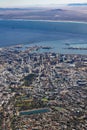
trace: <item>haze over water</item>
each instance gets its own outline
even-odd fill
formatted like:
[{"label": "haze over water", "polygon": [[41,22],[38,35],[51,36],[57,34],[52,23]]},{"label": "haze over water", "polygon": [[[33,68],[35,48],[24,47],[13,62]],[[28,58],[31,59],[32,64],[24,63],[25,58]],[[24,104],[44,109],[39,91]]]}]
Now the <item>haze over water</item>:
[{"label": "haze over water", "polygon": [[[72,45],[77,44],[78,46],[78,44],[82,46],[82,44],[83,44],[87,45],[87,24],[85,23],[66,22],[60,22],[42,21],[28,21],[20,20],[22,21],[10,20],[0,20],[0,47],[5,47],[14,45],[19,44],[28,44],[31,46],[36,45],[45,46],[49,46],[53,48],[53,49],[49,51],[51,51],[59,53],[76,54],[87,54],[87,50],[74,50],[64,49],[67,47],[66,44],[67,43]],[[32,43],[34,44],[29,44]]]}]

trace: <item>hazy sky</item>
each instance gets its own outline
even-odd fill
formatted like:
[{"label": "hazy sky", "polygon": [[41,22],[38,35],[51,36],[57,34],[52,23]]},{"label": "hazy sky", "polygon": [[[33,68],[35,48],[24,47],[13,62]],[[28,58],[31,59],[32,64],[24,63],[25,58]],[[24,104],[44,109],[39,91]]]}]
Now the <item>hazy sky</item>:
[{"label": "hazy sky", "polygon": [[77,2],[82,3],[86,3],[87,1],[87,0],[0,0],[0,7],[9,7],[22,6],[30,6],[34,5],[32,6],[37,5],[43,5],[56,4],[60,4],[73,3],[79,3]]}]

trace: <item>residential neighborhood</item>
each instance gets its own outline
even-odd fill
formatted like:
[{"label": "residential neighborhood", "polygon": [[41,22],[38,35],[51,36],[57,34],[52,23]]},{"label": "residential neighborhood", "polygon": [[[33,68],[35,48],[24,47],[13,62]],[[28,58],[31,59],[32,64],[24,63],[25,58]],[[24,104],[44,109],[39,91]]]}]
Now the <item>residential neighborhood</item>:
[{"label": "residential neighborhood", "polygon": [[0,48],[0,130],[86,130],[87,128],[87,55],[73,54],[64,54],[54,53],[50,51],[50,47],[49,46],[49,51],[44,53],[42,52],[37,51],[46,47],[38,46],[24,47],[21,45],[16,45],[18,46],[13,46],[4,48]]}]

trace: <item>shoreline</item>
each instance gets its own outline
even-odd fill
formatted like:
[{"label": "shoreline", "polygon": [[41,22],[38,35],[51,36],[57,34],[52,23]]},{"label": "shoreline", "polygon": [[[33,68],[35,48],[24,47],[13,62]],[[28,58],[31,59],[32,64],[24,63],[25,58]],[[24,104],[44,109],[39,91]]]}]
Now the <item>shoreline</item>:
[{"label": "shoreline", "polygon": [[87,24],[87,22],[85,21],[76,21],[64,20],[34,20],[30,19],[32,20],[26,19],[0,19],[0,21],[27,21],[40,22],[49,22],[53,23],[51,22],[57,23],[57,22],[70,23],[76,23]]},{"label": "shoreline", "polygon": [[[77,22],[77,21],[56,21],[56,20],[25,20],[25,19],[6,19],[5,21],[4,19],[0,19],[1,20],[1,23],[10,23],[10,22],[13,22],[14,25],[16,23],[17,20],[19,24],[22,23],[22,24],[29,24],[29,23],[32,23],[32,21],[36,22],[35,21],[39,21],[35,23],[38,23],[38,26],[41,21],[41,23],[43,25],[43,24],[48,24],[49,25],[51,21],[52,25],[55,25],[56,24],[56,25],[63,25],[66,26],[66,23],[67,23],[67,25],[69,24],[71,27],[73,24],[69,24],[69,23],[75,23],[75,27],[77,26],[77,24],[79,25],[79,28],[80,26],[84,26],[87,27],[86,25],[87,25],[87,22]],[[26,42],[23,42],[22,43],[20,42],[20,43],[18,42],[10,45],[1,46],[0,49],[2,50],[2,48],[10,48],[10,47],[14,47],[15,46],[15,47],[19,45],[23,45],[23,46],[26,46],[27,45],[31,46],[31,43],[33,47],[34,45],[43,45],[39,43],[39,42],[43,42],[44,43],[44,41],[42,40],[41,41],[39,40],[39,42],[37,40],[33,41],[33,44],[32,41],[30,41],[26,43]],[[63,49],[63,47],[60,47],[60,50],[59,50],[59,47],[57,47],[58,49],[53,49],[57,51],[62,54],[63,53],[63,54],[66,54],[67,53],[67,54],[83,54],[83,55],[86,54],[87,55],[86,53],[87,53],[87,52],[83,52],[83,50],[81,49],[82,51],[80,52],[79,51],[74,51],[72,53],[70,51]],[[26,21],[31,21],[31,22],[26,22]],[[20,21],[23,21],[23,22],[20,22]],[[59,43],[59,40],[58,40],[58,43]],[[47,41],[47,42],[50,42],[50,41]],[[54,42],[54,40],[52,42]],[[46,46],[45,48],[47,48]],[[75,50],[73,49],[73,50]],[[84,51],[86,51],[84,50]],[[14,21],[14,22],[13,21]],[[34,23],[33,24],[34,24]],[[78,23],[79,23],[79,24]],[[80,23],[81,23],[81,24]],[[65,24],[65,25],[64,24]],[[13,30],[12,30],[13,31]],[[46,40],[45,41],[46,41]],[[56,40],[57,41],[57,40]],[[38,44],[39,43],[39,44]],[[45,43],[46,44],[46,43]],[[55,46],[56,46],[56,45]],[[52,50],[53,51],[53,50]],[[63,52],[64,51],[64,52]]]},{"label": "shoreline", "polygon": [[[5,51],[5,50],[9,51],[9,49],[16,50],[14,49],[20,50],[20,47],[22,52],[23,51],[27,50],[26,46],[24,50],[22,50],[25,45],[24,44],[21,49],[20,44],[21,45],[20,43],[19,45],[17,45],[6,47],[0,48],[0,51]],[[66,52],[68,53],[60,52],[56,52],[52,51],[54,52],[48,51],[45,53],[53,53],[57,54],[70,55],[75,55],[84,56],[82,55],[87,56],[87,54],[83,53],[70,53]],[[63,49],[74,50],[78,50],[87,51],[87,49],[83,49],[85,50],[81,49],[78,49],[74,48],[76,49],[72,48],[65,48]],[[40,50],[42,47],[42,49],[47,46],[41,46]],[[35,46],[30,47],[32,46],[27,47],[30,48],[34,48]],[[38,49],[40,46],[37,45]],[[36,51],[37,54],[37,47],[35,51]],[[45,52],[40,52],[43,53]],[[49,48],[48,50],[50,50]],[[52,49],[52,48],[51,47],[51,49]]]}]

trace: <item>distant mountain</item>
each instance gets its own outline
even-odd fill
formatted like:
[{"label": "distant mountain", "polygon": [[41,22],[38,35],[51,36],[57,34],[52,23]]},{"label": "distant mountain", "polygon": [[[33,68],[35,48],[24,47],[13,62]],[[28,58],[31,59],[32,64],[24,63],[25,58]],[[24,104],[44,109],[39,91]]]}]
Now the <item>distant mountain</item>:
[{"label": "distant mountain", "polygon": [[0,10],[4,10],[2,11],[9,10],[23,10],[23,8],[0,8]]},{"label": "distant mountain", "polygon": [[65,11],[62,9],[53,9],[50,11],[56,12],[61,11]]},{"label": "distant mountain", "polygon": [[68,4],[68,6],[87,6],[87,3],[70,3],[72,4]]},{"label": "distant mountain", "polygon": [[22,8],[18,7],[20,8],[0,8],[0,10],[4,10],[2,11],[9,10],[35,10],[44,9],[40,7],[28,7]]},{"label": "distant mountain", "polygon": [[[60,20],[64,21],[62,20],[67,21],[82,21],[87,22],[87,3],[83,4],[69,4],[69,6],[66,6],[62,8],[63,7],[50,8],[52,7],[48,8],[44,8],[38,7],[40,8],[33,8],[35,7],[31,8],[0,8],[0,19],[18,19],[33,20],[54,20],[59,21],[57,20],[61,21]],[[79,8],[80,6],[83,8]],[[84,6],[81,5],[86,5]],[[72,8],[75,7],[77,8]]]}]

